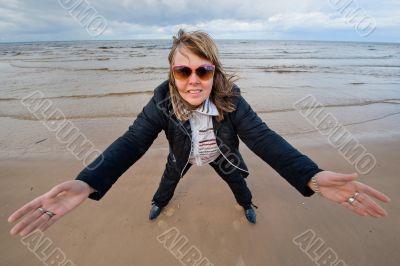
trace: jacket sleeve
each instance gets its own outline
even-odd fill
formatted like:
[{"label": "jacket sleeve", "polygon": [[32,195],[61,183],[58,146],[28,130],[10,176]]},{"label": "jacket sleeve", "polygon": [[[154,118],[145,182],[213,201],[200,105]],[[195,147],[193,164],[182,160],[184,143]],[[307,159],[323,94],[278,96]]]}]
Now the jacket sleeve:
[{"label": "jacket sleeve", "polygon": [[252,109],[242,96],[238,96],[237,108],[233,116],[234,124],[239,137],[249,148],[283,177],[304,196],[311,196],[315,192],[309,188],[307,184],[314,175],[323,170],[318,167],[314,162],[305,155],[302,154],[283,138],[268,127]]},{"label": "jacket sleeve", "polygon": [[97,191],[90,194],[89,198],[96,200],[100,200],[123,173],[132,165],[141,158],[143,154],[147,151],[163,127],[163,115],[157,105],[156,96],[153,96],[133,123],[125,133],[111,144],[106,150],[91,163],[81,171],[75,179],[83,181],[95,189]]}]

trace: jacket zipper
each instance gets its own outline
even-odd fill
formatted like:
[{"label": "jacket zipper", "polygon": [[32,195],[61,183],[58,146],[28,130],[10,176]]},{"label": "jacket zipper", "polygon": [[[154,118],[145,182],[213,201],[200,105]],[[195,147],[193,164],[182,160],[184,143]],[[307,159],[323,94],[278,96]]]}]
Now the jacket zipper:
[{"label": "jacket zipper", "polygon": [[192,151],[193,146],[192,139],[190,135],[183,124],[180,121],[180,123],[184,129],[190,140],[191,146],[188,158],[186,163],[180,174],[181,179],[182,177],[182,175],[185,169],[189,162],[189,158]]},{"label": "jacket zipper", "polygon": [[[228,159],[220,149],[218,143],[217,144],[218,150],[220,151],[221,155],[225,158],[227,162],[236,168],[247,173],[249,173],[248,171],[239,167],[235,165],[229,160]],[[217,130],[216,128],[215,136],[216,134],[216,140],[217,138],[218,128]]]}]

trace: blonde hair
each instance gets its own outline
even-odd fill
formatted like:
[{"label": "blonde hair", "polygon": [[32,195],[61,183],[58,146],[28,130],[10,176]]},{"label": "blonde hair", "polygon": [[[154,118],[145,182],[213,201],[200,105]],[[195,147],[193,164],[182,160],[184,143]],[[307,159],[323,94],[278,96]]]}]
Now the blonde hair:
[{"label": "blonde hair", "polygon": [[225,71],[219,59],[219,54],[218,49],[213,39],[206,33],[202,31],[185,32],[183,29],[179,29],[177,36],[173,36],[173,43],[168,58],[170,66],[169,75],[169,88],[174,110],[178,118],[184,121],[188,119],[188,117],[185,112],[181,112],[179,106],[183,105],[189,110],[194,109],[180,95],[174,80],[171,67],[173,63],[175,54],[180,48],[185,47],[198,56],[212,62],[215,66],[215,71],[213,79],[213,87],[210,95],[211,99],[218,109],[219,115],[216,121],[222,121],[224,117],[223,112],[231,112],[235,110],[235,107],[232,101],[232,96],[236,95],[232,90],[234,83],[237,79],[237,75],[227,74]]}]

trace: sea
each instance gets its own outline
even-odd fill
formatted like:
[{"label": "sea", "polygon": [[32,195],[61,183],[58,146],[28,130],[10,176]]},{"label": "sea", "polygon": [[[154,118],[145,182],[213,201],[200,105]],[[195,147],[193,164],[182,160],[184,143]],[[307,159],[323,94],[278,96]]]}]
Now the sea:
[{"label": "sea", "polygon": [[[305,134],[315,129],[304,120],[300,120],[294,104],[302,98],[312,95],[324,108],[333,113],[345,125],[355,125],[400,115],[400,43],[336,42],[302,41],[230,40],[217,40],[221,60],[226,71],[238,77],[237,83],[241,89],[243,96],[268,125],[283,135]],[[93,121],[93,119],[106,119],[125,118],[133,120],[152,96],[153,90],[168,77],[168,55],[172,40],[122,40],[120,41],[79,41],[55,42],[0,43],[0,127],[0,147],[12,149],[8,140],[16,136],[14,130],[21,131],[22,126],[14,129],[4,129],[16,121],[20,124],[38,120],[21,102],[23,98],[37,91],[61,110],[67,119],[74,121]],[[400,128],[391,121],[381,128],[363,133],[400,133]]]}]

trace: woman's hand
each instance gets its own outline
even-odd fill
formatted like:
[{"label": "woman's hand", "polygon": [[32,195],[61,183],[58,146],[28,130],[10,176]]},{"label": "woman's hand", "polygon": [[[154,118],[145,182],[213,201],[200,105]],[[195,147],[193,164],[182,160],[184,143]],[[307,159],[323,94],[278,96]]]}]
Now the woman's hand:
[{"label": "woman's hand", "polygon": [[[383,202],[389,202],[391,199],[384,194],[369,186],[360,182],[356,181],[358,175],[357,173],[349,174],[344,174],[327,171],[323,171],[318,173],[314,176],[319,186],[320,195],[349,209],[355,213],[362,216],[383,217],[388,213],[371,198],[375,198]],[[310,179],[308,185],[316,192],[315,186]]]},{"label": "woman's hand", "polygon": [[[21,219],[10,231],[11,235],[19,234],[20,236],[24,236],[37,229],[44,231],[63,216],[78,206],[87,198],[89,194],[96,191],[86,183],[79,180],[71,180],[55,186],[48,192],[34,199],[13,213],[7,220],[11,223]],[[47,213],[46,211],[51,211]]]}]

